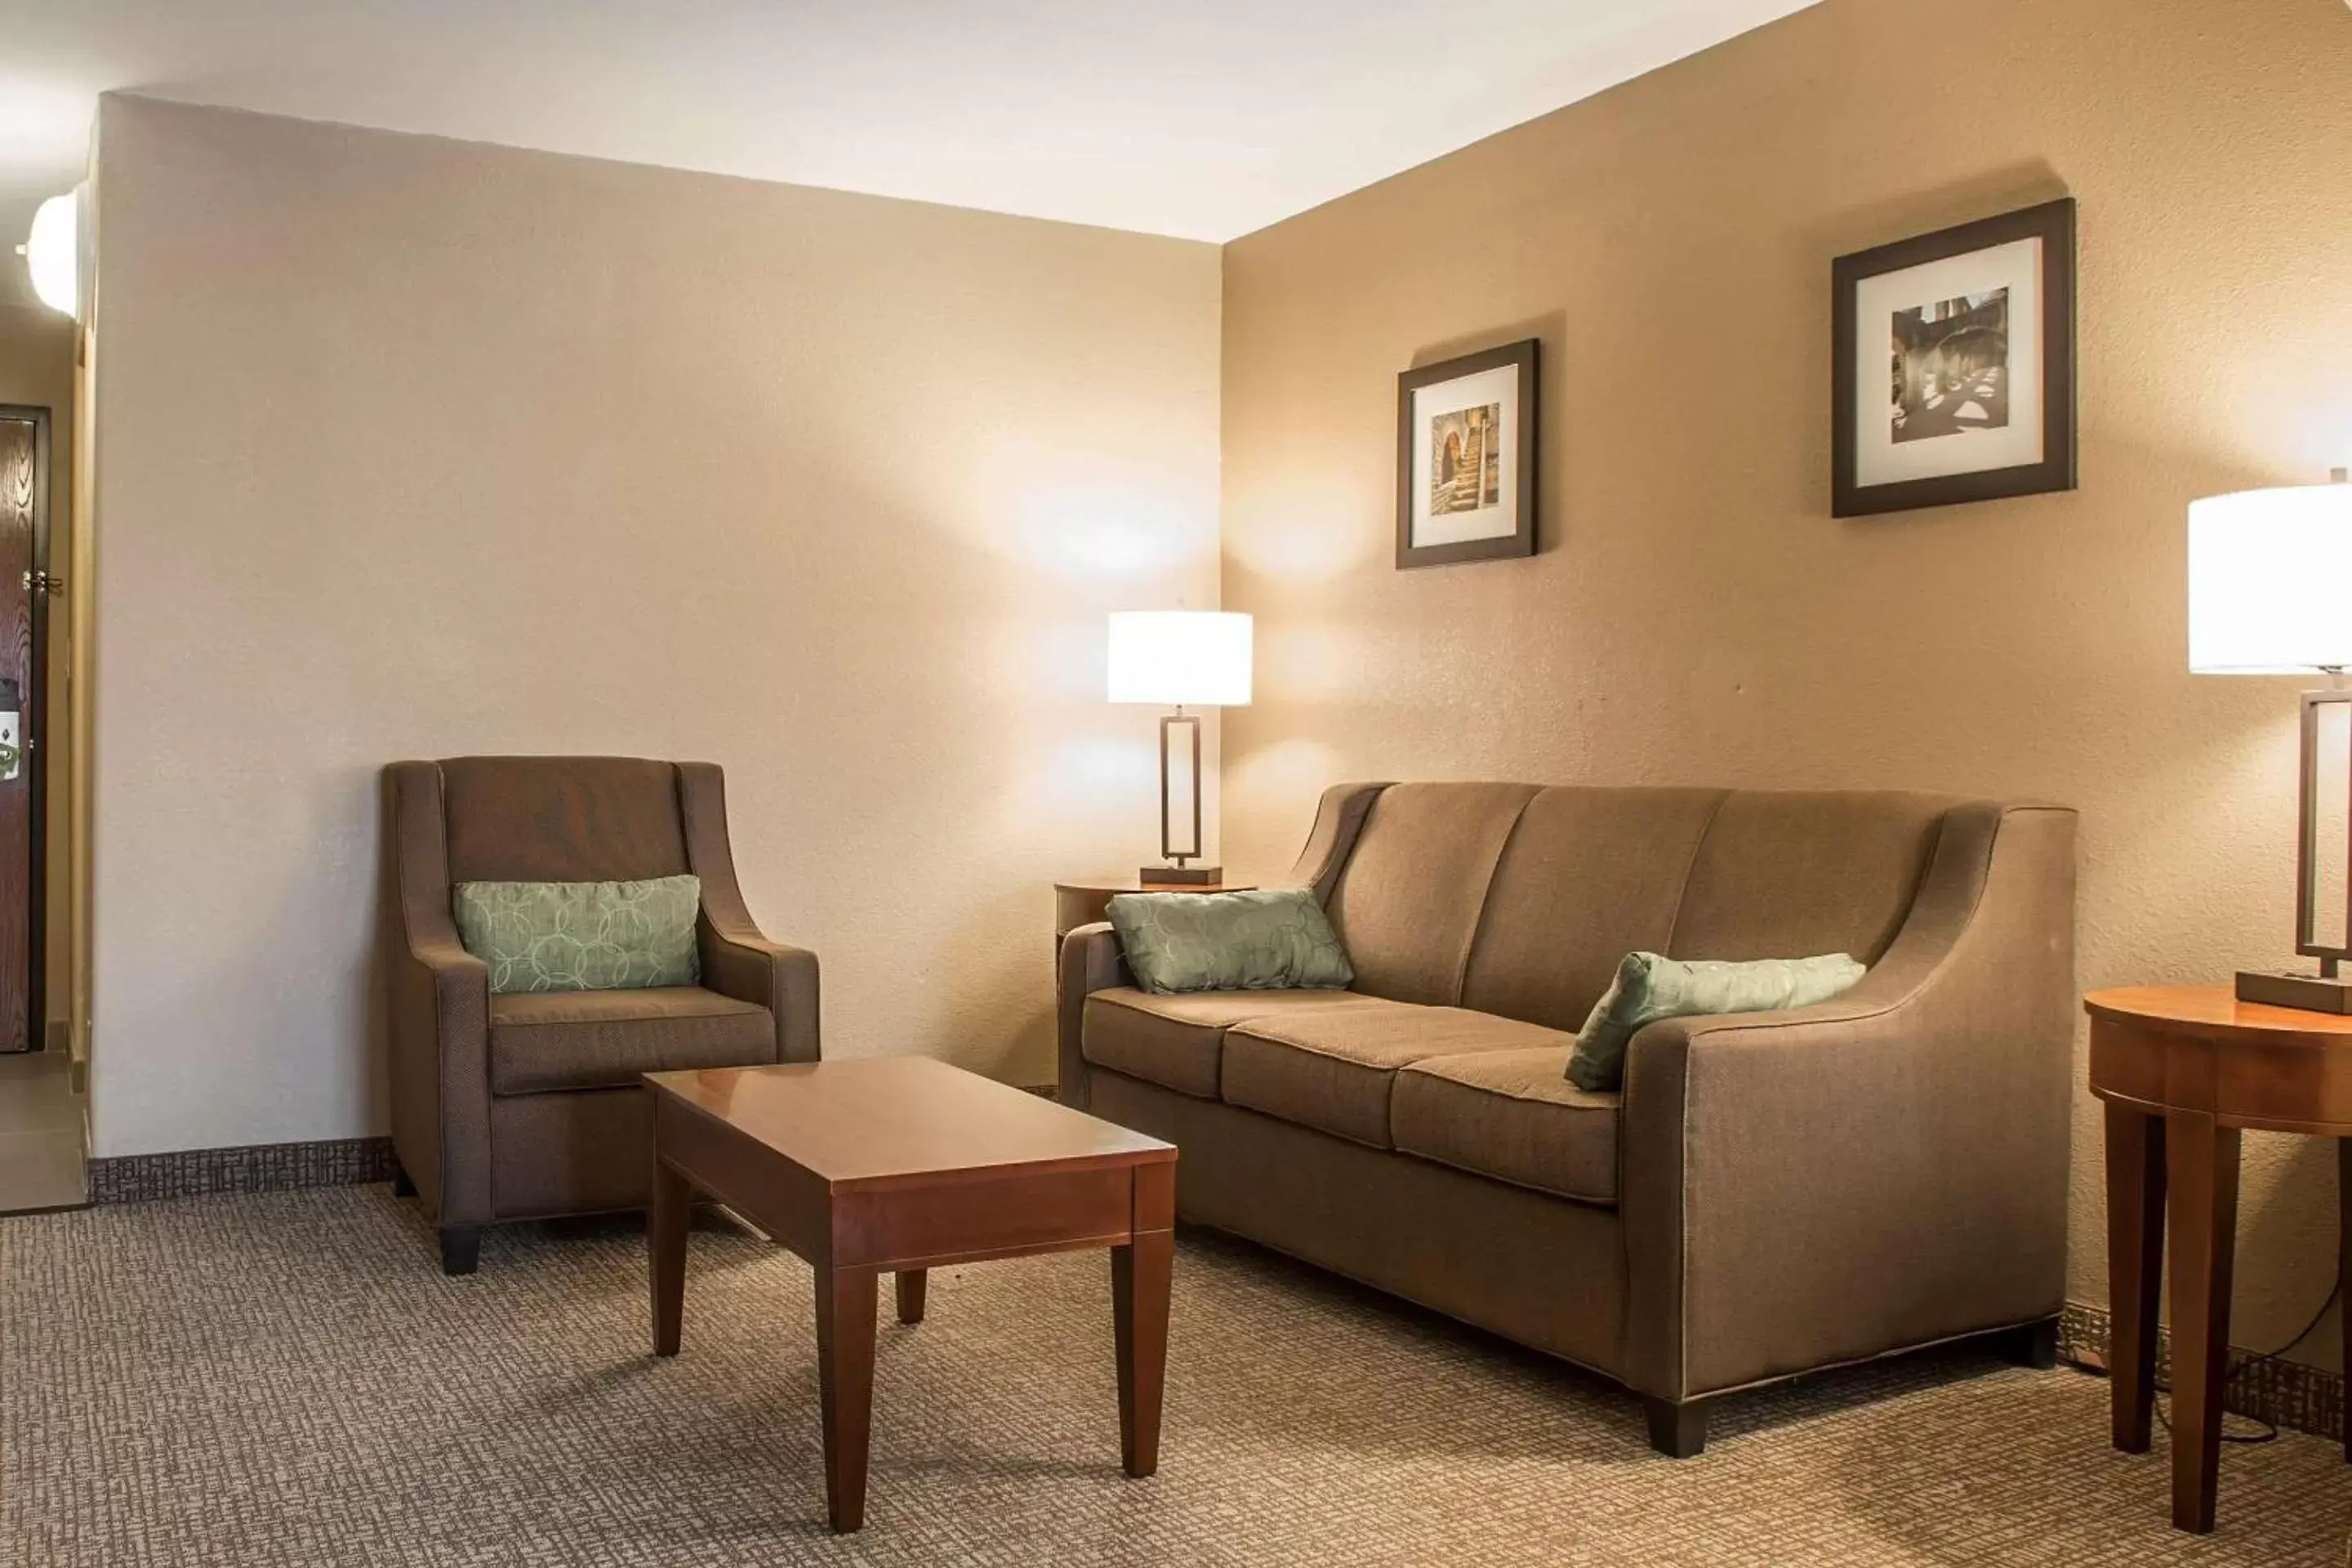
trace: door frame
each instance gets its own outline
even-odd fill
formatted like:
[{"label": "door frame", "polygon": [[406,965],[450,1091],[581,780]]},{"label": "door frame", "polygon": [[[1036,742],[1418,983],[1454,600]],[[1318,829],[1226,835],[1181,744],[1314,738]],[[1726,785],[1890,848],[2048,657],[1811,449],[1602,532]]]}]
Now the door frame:
[{"label": "door frame", "polygon": [[[20,738],[28,788],[27,965],[26,1054],[47,1049],[47,788],[50,752],[47,731],[49,618],[51,585],[27,587],[30,652],[24,689],[20,694]],[[32,571],[47,582],[49,563],[52,471],[52,409],[47,405],[0,404],[0,419],[30,421],[35,430]]]}]

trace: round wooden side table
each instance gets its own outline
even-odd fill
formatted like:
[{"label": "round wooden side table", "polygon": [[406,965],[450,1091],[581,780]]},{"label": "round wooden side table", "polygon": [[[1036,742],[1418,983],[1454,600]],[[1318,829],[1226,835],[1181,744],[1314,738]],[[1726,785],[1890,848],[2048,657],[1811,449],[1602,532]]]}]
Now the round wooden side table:
[{"label": "round wooden side table", "polygon": [[[2186,1531],[2210,1532],[2215,1522],[2222,1386],[2226,1370],[2242,1131],[2248,1128],[2337,1139],[2343,1210],[2338,1268],[2352,1265],[2352,1017],[2240,1002],[2225,985],[2123,987],[2090,993],[2090,1089],[2105,1105],[2113,1441],[2124,1452],[2147,1452],[2150,1446],[2158,1300],[2168,1215],[2170,1232],[2173,1523]],[[2347,1361],[2352,1364],[2352,1313],[2346,1314]],[[2347,1426],[2346,1458],[2352,1462],[2352,1426]]]},{"label": "round wooden side table", "polygon": [[1109,898],[1120,893],[1149,892],[1216,893],[1254,890],[1255,884],[1149,884],[1131,878],[1058,882],[1055,885],[1056,900],[1055,939],[1057,956],[1063,941],[1070,930],[1108,920],[1107,908]]}]

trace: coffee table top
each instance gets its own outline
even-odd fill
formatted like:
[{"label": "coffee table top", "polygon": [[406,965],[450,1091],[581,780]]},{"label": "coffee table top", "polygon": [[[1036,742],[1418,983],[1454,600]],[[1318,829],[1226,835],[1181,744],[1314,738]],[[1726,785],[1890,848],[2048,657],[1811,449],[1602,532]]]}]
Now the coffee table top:
[{"label": "coffee table top", "polygon": [[649,1087],[755,1140],[837,1188],[889,1186],[908,1180],[1003,1167],[1116,1166],[1171,1161],[1176,1147],[930,1058],[898,1057],[742,1068],[681,1070],[644,1074]]}]

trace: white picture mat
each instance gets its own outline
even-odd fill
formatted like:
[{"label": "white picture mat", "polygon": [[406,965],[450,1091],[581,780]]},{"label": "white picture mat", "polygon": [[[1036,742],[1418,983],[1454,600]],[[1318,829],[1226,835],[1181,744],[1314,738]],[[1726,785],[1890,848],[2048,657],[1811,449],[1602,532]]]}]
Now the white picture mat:
[{"label": "white picture mat", "polygon": [[[1855,484],[1864,487],[2035,464],[2043,461],[2044,380],[2042,362],[2042,240],[2031,237],[1863,279],[1856,286],[1853,363]],[[2008,375],[2009,421],[2006,427],[1895,443],[1888,397],[1892,320],[1896,312],[2004,288],[2009,289]]]},{"label": "white picture mat", "polygon": [[[1507,537],[1517,532],[1519,439],[1518,366],[1507,364],[1413,391],[1410,438],[1412,443],[1412,544],[1416,547]],[[1500,405],[1497,501],[1492,506],[1432,516],[1429,508],[1433,458],[1429,426],[1436,416],[1487,405]]]}]

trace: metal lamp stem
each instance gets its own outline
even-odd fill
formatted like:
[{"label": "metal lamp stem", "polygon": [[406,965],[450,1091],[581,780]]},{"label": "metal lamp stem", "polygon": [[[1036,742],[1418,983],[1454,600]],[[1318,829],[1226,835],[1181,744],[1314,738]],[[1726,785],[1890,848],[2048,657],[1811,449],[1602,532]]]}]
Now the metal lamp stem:
[{"label": "metal lamp stem", "polygon": [[[1160,720],[1160,775],[1161,853],[1168,865],[1141,868],[1138,877],[1145,884],[1214,885],[1222,879],[1222,868],[1192,865],[1202,856],[1203,816],[1202,795],[1202,744],[1200,715],[1187,714],[1180,705]],[[1174,749],[1171,732],[1180,725],[1189,730],[1189,774],[1191,830],[1186,847],[1180,850],[1176,844],[1171,783]]]},{"label": "metal lamp stem", "polygon": [[[2300,694],[2298,820],[2296,870],[2295,949],[2300,955],[2318,959],[2318,973],[2240,972],[2235,991],[2240,1000],[2339,1014],[2352,1013],[2352,984],[2339,975],[2341,961],[2352,957],[2352,947],[2323,942],[2318,930],[2319,864],[2320,710],[2324,707],[2352,708],[2352,689],[2345,685],[2343,666],[2322,667],[2327,686]],[[2345,939],[2352,942],[2352,824],[2347,826]]]}]

